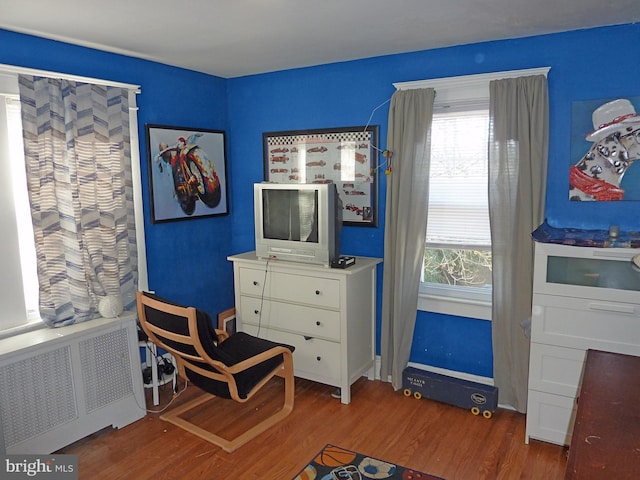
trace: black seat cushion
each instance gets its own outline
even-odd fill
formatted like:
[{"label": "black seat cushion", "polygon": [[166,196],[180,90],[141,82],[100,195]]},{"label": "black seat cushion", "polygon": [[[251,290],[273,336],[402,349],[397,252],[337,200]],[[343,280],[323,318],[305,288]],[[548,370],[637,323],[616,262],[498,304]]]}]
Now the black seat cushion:
[{"label": "black seat cushion", "polygon": [[[237,332],[224,341],[220,343],[210,317],[206,312],[196,309],[198,336],[205,351],[211,359],[218,361],[229,367],[277,346],[283,346],[294,352],[294,347],[269,341],[241,332]],[[251,389],[283,362],[283,356],[279,355],[239,373],[234,376],[240,398],[246,398]],[[166,330],[182,335],[189,336],[188,324],[185,317],[167,313],[145,306],[145,314],[148,322]],[[215,395],[226,398],[231,398],[227,383],[214,380],[190,370],[187,365],[185,368],[188,379],[197,386]],[[198,355],[194,347],[157,335],[163,342],[180,352],[191,355]],[[171,305],[180,307],[184,306],[161,297],[144,291],[145,296]],[[192,362],[204,369],[216,373],[220,373],[216,368],[206,363]]]},{"label": "black seat cushion", "polygon": [[[294,352],[294,347],[273,342],[253,336],[243,332],[237,332],[218,345],[215,349],[218,356],[227,360],[223,361],[228,367],[278,346],[283,346]],[[281,354],[234,375],[239,396],[245,399],[250,391],[266,376],[279,367],[283,360],[283,355]],[[220,382],[195,373],[187,368],[187,375],[193,383],[204,390],[221,397],[230,398],[228,386],[225,382]],[[206,364],[197,364],[201,367],[216,373],[216,369]]]}]

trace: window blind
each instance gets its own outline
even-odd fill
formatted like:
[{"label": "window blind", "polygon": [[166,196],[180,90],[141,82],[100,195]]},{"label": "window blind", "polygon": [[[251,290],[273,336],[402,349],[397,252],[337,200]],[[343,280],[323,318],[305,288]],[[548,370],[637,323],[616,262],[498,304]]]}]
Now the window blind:
[{"label": "window blind", "polygon": [[456,108],[451,111],[445,108],[433,115],[429,201],[429,209],[427,227],[427,241],[430,247],[451,246],[480,248],[490,246],[490,234],[488,208],[488,170],[487,153],[488,131],[488,109],[475,107],[472,111]]}]

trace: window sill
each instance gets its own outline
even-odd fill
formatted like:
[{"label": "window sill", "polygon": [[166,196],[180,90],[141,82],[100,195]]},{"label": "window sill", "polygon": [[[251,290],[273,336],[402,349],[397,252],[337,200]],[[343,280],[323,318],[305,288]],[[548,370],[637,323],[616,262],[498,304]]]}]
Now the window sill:
[{"label": "window sill", "polygon": [[0,340],[6,338],[12,337],[40,329],[47,328],[45,324],[39,319],[18,326],[6,329],[0,330]]},{"label": "window sill", "polygon": [[475,298],[470,298],[463,296],[441,295],[425,291],[428,289],[421,288],[418,297],[418,310],[437,313],[491,321],[492,315],[492,308],[491,295],[479,295]]}]

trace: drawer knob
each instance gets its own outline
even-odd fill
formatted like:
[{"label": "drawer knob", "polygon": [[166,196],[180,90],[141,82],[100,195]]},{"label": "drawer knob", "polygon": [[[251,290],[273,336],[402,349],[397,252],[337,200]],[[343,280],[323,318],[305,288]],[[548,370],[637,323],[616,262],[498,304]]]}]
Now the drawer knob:
[{"label": "drawer knob", "polygon": [[260,285],[259,284],[257,281],[253,281],[253,285],[256,286]]},{"label": "drawer knob", "polygon": [[316,295],[320,295],[321,292],[318,290],[316,290],[315,293]]},{"label": "drawer knob", "polygon": [[316,325],[319,326],[321,325],[321,322],[320,321],[316,321]]},{"label": "drawer knob", "polygon": [[255,309],[257,310],[254,310],[254,314],[257,314],[255,315],[259,314],[259,310]]},{"label": "drawer knob", "polygon": [[319,356],[316,357],[317,361],[321,361],[321,357]]}]

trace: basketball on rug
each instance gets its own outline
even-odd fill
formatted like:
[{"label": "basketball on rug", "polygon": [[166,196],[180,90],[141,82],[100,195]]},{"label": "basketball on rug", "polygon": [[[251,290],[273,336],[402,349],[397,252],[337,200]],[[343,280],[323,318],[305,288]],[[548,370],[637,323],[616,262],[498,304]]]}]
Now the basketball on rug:
[{"label": "basketball on rug", "polygon": [[361,454],[333,445],[327,444],[292,480],[338,480],[394,479],[401,480],[445,480],[440,477],[427,474]]},{"label": "basketball on rug", "polygon": [[337,467],[351,463],[356,457],[356,453],[331,445],[327,445],[322,451],[314,460],[314,462],[320,465],[330,467]]}]

